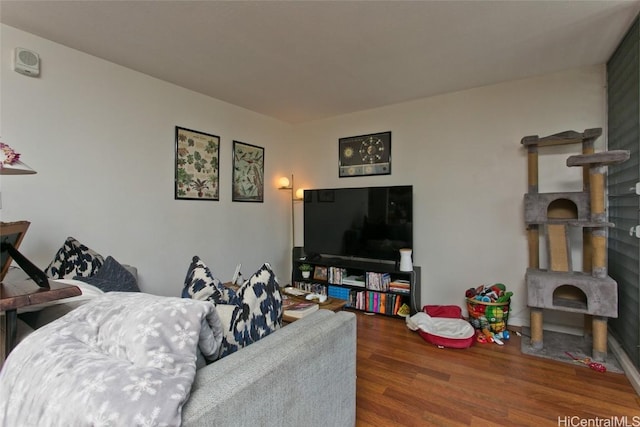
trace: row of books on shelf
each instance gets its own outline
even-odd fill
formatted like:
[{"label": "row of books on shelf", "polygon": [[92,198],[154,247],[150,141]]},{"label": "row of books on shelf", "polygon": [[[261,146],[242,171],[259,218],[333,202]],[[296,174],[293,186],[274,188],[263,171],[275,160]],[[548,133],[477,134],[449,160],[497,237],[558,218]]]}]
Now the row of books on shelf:
[{"label": "row of books on shelf", "polygon": [[316,293],[321,294],[326,293],[326,288],[325,284],[314,282],[294,281],[294,287],[308,293]]},{"label": "row of books on shelf", "polygon": [[[407,296],[397,293],[378,292],[369,290],[361,290],[345,288],[330,285],[328,288],[328,296],[347,300],[347,307],[351,307],[357,309],[377,313],[392,315],[399,315],[402,306],[405,305]],[[317,304],[290,300],[287,295],[283,295],[283,307],[285,315],[298,318],[304,316],[317,309]],[[325,293],[320,288],[325,286],[317,283],[299,282],[294,282],[294,286],[299,289],[309,291],[316,293]],[[402,317],[407,313],[401,313]]]},{"label": "row of books on shelf", "polygon": [[347,285],[357,287],[361,287],[372,290],[387,292],[389,291],[410,294],[410,282],[407,280],[391,280],[391,275],[388,273],[366,272],[364,276],[358,276],[354,275],[348,276],[346,269],[337,267],[328,267],[327,280],[329,284]]},{"label": "row of books on shelf", "polygon": [[373,290],[384,291],[388,291],[390,287],[391,281],[391,277],[389,273],[384,273],[366,272],[366,285],[367,289]]},{"label": "row of books on shelf", "polygon": [[[395,281],[384,282],[381,284],[375,281],[371,282],[373,287],[369,287],[368,283],[367,289],[380,291],[383,292],[390,292],[407,295],[410,295],[410,282],[405,280],[393,280]],[[293,285],[297,288],[307,292],[318,293],[323,293],[322,291],[326,285],[322,283],[301,281],[295,281]],[[348,284],[347,282],[342,284]],[[356,286],[355,284],[350,286]],[[364,287],[363,285],[358,287]]]},{"label": "row of books on shelf", "polygon": [[343,268],[335,267],[329,267],[327,275],[327,282],[332,284],[343,285],[347,285],[364,288],[366,284],[366,280],[364,275],[347,275],[347,270]]},{"label": "row of books on shelf", "polygon": [[370,291],[354,291],[356,290],[350,292],[349,299],[349,305],[354,308],[371,312],[392,315],[398,315],[398,312],[403,303],[403,296],[399,295]]},{"label": "row of books on shelf", "polygon": [[329,283],[338,284],[342,284],[343,280],[347,278],[347,274],[346,269],[337,267],[328,267],[327,279]]}]

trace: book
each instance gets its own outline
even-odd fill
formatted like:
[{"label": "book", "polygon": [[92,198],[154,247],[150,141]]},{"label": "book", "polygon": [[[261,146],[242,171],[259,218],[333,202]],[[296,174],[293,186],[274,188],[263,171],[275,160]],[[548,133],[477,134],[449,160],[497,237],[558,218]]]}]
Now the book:
[{"label": "book", "polygon": [[318,310],[319,306],[318,304],[309,302],[299,302],[289,299],[290,302],[294,302],[292,304],[288,303],[288,307],[285,307],[284,300],[283,303],[284,315],[298,319],[303,317],[313,312]]},{"label": "book", "polygon": [[388,291],[391,280],[389,273],[385,273],[367,272],[365,277],[366,281],[366,285],[367,289],[382,291]]},{"label": "book", "polygon": [[365,277],[363,276],[357,276],[353,275],[351,276],[343,277],[342,282],[342,284],[347,285],[362,287],[365,287]]},{"label": "book", "polygon": [[390,283],[389,288],[390,291],[398,293],[409,294],[410,292],[410,284],[408,281],[404,280],[395,280]]},{"label": "book", "polygon": [[394,308],[393,313],[394,315],[398,315],[398,310],[399,312],[401,302],[401,298],[397,297]]},{"label": "book", "polygon": [[282,294],[282,302],[283,310],[287,310],[289,308],[293,306],[298,303],[293,299],[291,297],[290,299],[288,295],[284,294]]}]

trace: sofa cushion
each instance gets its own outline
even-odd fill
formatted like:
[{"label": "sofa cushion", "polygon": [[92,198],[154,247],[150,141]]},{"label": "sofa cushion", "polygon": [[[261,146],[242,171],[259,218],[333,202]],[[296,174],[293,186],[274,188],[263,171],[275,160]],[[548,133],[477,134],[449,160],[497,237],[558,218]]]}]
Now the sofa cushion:
[{"label": "sofa cushion", "polygon": [[57,279],[71,279],[77,276],[86,277],[96,274],[102,266],[104,262],[104,257],[81,243],[73,237],[68,237],[62,246],[57,252],[54,258],[45,271],[48,276]]},{"label": "sofa cushion", "polygon": [[215,277],[209,268],[198,256],[194,256],[188,269],[182,293],[182,297],[206,301],[212,301],[216,304],[235,304],[236,300],[236,293],[231,289],[225,287],[220,280]]},{"label": "sofa cushion", "polygon": [[268,335],[282,326],[282,298],[276,276],[269,264],[265,263],[257,272],[238,289],[237,294],[238,299],[231,318],[229,328],[224,334],[221,358]]},{"label": "sofa cushion", "polygon": [[89,277],[77,276],[73,278],[92,285],[106,292],[118,291],[119,292],[140,292],[137,281],[133,274],[112,257],[108,256],[105,260],[103,266],[99,269],[97,273]]}]

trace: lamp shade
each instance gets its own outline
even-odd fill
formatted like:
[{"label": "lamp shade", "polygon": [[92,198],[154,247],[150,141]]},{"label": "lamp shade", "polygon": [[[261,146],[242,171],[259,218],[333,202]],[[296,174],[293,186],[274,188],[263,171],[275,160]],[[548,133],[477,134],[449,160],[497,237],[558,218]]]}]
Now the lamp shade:
[{"label": "lamp shade", "polygon": [[281,177],[278,182],[280,188],[288,188],[290,184],[290,182],[288,178],[286,177]]}]

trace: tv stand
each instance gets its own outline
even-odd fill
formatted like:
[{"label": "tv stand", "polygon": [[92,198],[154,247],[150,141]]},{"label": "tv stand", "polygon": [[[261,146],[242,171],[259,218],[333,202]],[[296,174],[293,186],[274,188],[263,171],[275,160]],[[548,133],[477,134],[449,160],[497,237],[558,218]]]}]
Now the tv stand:
[{"label": "tv stand", "polygon": [[[412,271],[398,271],[397,264],[375,260],[351,259],[336,257],[323,257],[318,254],[308,255],[302,259],[294,255],[304,253],[301,248],[294,248],[292,264],[292,285],[305,291],[318,292],[323,289],[329,297],[347,300],[346,307],[358,310],[397,317],[399,308],[405,303],[410,309],[411,315],[421,311],[420,288],[420,267],[414,266]],[[299,267],[303,264],[310,264],[313,268],[310,278],[303,278]]]}]

